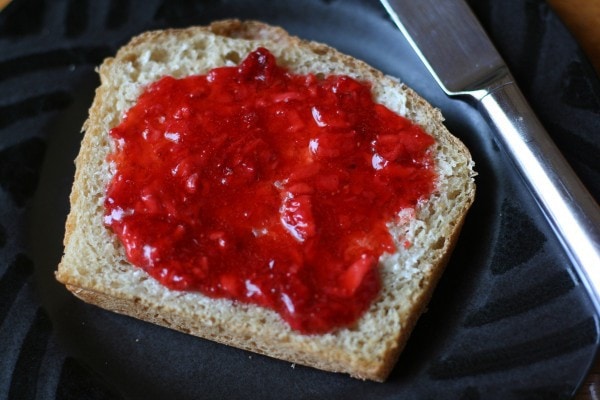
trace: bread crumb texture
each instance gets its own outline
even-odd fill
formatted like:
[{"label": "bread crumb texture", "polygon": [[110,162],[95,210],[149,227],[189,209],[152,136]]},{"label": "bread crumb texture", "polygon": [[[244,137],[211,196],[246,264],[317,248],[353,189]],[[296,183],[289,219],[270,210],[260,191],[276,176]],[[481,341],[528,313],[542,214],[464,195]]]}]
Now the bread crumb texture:
[{"label": "bread crumb texture", "polygon": [[[212,340],[296,363],[336,372],[344,372],[358,378],[383,381],[392,369],[415,323],[427,304],[455,243],[466,213],[473,201],[475,192],[473,162],[466,147],[443,127],[441,113],[398,80],[384,75],[366,64],[320,43],[308,42],[288,35],[283,29],[252,21],[224,20],[205,27],[148,32],[134,38],[112,58],[106,59],[99,69],[101,81],[84,128],[85,134],[76,163],[76,174],[71,196],[71,211],[67,219],[64,255],[55,276],[77,296],[101,307]],[[147,85],[166,75],[178,78],[205,73],[214,67],[236,65],[258,47],[265,47],[274,54],[280,64],[299,74],[313,73],[319,75],[342,74],[371,83],[375,99],[397,113],[411,119],[436,138],[437,144],[432,148],[438,175],[435,192],[413,209],[400,211],[398,220],[388,224],[398,250],[395,254],[384,254],[380,260],[382,291],[367,313],[352,327],[320,335],[302,335],[291,330],[275,312],[255,306],[208,298],[200,294],[168,290],[127,261],[122,247],[113,234],[103,226],[104,194],[115,168],[105,160],[112,148],[109,131],[117,125]]]}]

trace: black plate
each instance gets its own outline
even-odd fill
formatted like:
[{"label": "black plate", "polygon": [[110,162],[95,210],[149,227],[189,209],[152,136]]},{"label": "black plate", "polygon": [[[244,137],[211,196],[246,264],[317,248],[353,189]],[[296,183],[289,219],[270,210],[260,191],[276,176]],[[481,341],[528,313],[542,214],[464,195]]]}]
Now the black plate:
[{"label": "black plate", "polygon": [[[173,398],[368,398],[395,399],[450,398],[455,399],[564,398],[570,396],[584,377],[596,351],[599,337],[598,319],[566,256],[504,155],[498,150],[480,116],[468,105],[447,99],[422,67],[377,1],[339,0],[274,1],[116,0],[16,0],[0,13],[0,331],[0,398],[28,399]],[[406,81],[445,113],[448,127],[469,146],[478,165],[478,196],[451,261],[426,314],[420,320],[397,367],[386,384],[363,382],[263,357],[196,338],[105,311],[78,301],[54,280],[53,273],[60,258],[70,187],[83,124],[98,80],[93,68],[136,33],[155,28],[201,24],[223,17],[254,18],[277,24],[300,36],[326,42]],[[542,121],[597,199],[600,192],[598,116],[600,112],[600,83],[575,43],[543,0],[472,1],[472,6],[496,42]]]}]

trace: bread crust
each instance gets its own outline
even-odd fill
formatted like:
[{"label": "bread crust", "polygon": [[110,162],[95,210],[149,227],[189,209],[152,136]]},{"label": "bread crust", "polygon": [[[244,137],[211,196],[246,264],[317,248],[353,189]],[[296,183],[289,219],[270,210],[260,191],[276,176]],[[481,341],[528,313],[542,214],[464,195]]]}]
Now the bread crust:
[{"label": "bread crust", "polygon": [[[413,328],[428,302],[449,258],[475,194],[473,162],[467,148],[443,126],[441,113],[405,85],[365,64],[324,44],[305,41],[289,35],[284,29],[255,21],[224,20],[202,27],[146,32],[134,38],[112,58],[106,59],[99,69],[101,81],[84,127],[85,133],[76,163],[75,180],[70,198],[71,210],[66,222],[63,257],[56,273],[57,279],[82,300],[109,310],[187,333],[269,356],[329,371],[347,373],[356,378],[384,381],[394,366]],[[410,249],[380,258],[383,288],[379,297],[355,326],[322,335],[302,335],[291,330],[274,311],[226,300],[214,300],[200,294],[169,291],[126,260],[122,246],[102,222],[105,189],[112,172],[106,158],[112,147],[108,131],[119,123],[125,110],[132,106],[145,85],[166,74],[178,77],[202,73],[213,67],[234,63],[258,46],[267,47],[281,63],[297,73],[345,74],[371,82],[376,100],[419,124],[437,140],[434,151],[438,176],[435,193],[412,210],[407,210],[396,223],[390,223],[390,232],[399,245],[408,239],[413,244]]]}]

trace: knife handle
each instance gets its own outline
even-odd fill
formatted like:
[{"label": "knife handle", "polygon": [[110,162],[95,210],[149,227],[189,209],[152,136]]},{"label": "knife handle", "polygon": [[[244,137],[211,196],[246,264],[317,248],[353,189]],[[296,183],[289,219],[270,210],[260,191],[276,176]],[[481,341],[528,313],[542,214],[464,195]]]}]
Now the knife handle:
[{"label": "knife handle", "polygon": [[600,207],[581,182],[545,130],[509,74],[502,81],[496,88],[478,99],[478,107],[493,129],[500,144],[509,155],[576,268],[582,282],[587,288],[596,309],[600,314]]}]

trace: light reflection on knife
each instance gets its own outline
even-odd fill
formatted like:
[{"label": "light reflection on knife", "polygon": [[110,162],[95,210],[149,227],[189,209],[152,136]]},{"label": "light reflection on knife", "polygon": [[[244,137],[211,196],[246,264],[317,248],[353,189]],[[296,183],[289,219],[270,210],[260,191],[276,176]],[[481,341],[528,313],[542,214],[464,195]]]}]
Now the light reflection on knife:
[{"label": "light reflection on knife", "polygon": [[461,96],[473,102],[488,121],[498,141],[512,160],[572,261],[596,308],[600,314],[600,207],[580,181],[550,138],[522,95],[508,69],[467,4],[464,0],[380,0],[387,11],[444,91],[450,96]]}]

